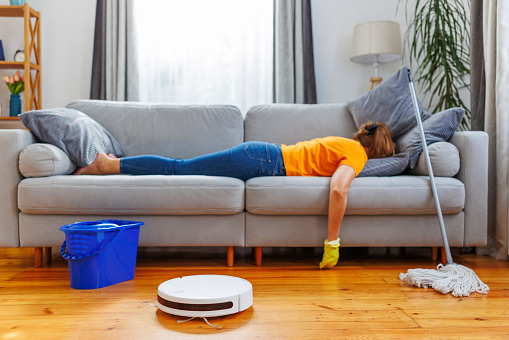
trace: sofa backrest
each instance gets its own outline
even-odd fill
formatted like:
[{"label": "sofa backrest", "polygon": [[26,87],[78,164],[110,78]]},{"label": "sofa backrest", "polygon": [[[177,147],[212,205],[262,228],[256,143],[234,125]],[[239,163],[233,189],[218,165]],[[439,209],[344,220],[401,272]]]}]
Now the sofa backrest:
[{"label": "sofa backrest", "polygon": [[237,107],[229,105],[185,105],[151,104],[132,102],[123,102],[92,100],[79,100],[69,103],[66,107],[78,110],[86,114],[106,128],[123,146],[128,156],[132,156],[144,154],[152,154],[177,158],[188,158],[216,151],[223,150],[243,142],[244,136],[242,115]]},{"label": "sofa backrest", "polygon": [[265,105],[261,105],[250,108],[246,114],[245,121],[245,141],[260,141],[291,145],[301,141],[328,136],[337,136],[353,138],[353,135],[356,131],[356,127],[352,117],[344,104],[269,104]]}]

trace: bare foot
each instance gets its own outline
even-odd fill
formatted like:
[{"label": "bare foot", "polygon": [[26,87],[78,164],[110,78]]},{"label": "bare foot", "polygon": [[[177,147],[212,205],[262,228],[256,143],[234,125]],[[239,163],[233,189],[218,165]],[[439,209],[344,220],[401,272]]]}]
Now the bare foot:
[{"label": "bare foot", "polygon": [[78,169],[73,175],[98,175],[119,174],[119,168],[120,160],[115,157],[110,157],[102,152],[97,155],[95,160],[89,165],[85,167]]}]

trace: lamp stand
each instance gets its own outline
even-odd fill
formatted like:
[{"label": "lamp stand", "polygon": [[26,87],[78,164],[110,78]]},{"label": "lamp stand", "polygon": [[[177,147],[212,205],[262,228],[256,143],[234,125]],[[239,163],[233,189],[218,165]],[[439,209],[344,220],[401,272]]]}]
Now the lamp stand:
[{"label": "lamp stand", "polygon": [[369,90],[372,90],[376,84],[377,87],[378,86],[382,80],[382,78],[380,77],[372,77],[370,80],[371,82]]},{"label": "lamp stand", "polygon": [[372,90],[376,84],[377,87],[383,79],[380,77],[379,76],[379,56],[377,55],[375,55],[375,61],[373,62],[374,72],[374,78],[373,76],[370,80],[371,82],[369,90]]}]

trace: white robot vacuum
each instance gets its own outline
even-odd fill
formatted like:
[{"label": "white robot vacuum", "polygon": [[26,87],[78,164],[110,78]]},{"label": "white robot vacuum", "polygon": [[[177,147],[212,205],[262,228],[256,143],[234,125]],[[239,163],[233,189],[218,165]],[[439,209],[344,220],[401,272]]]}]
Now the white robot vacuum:
[{"label": "white robot vacuum", "polygon": [[241,278],[231,276],[219,275],[195,275],[176,278],[164,282],[158,286],[157,307],[164,312],[175,315],[189,317],[211,317],[222,316],[236,313],[245,310],[251,306],[253,302],[253,297],[252,286],[250,282]]}]

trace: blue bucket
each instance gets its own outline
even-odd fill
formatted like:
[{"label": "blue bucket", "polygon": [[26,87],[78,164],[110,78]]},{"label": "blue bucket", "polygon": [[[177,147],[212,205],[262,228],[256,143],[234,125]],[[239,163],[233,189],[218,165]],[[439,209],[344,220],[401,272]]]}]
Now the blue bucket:
[{"label": "blue bucket", "polygon": [[141,222],[118,220],[101,220],[90,222],[79,222],[59,227],[65,234],[66,240],[62,243],[61,254],[68,262],[71,287],[75,289],[96,289],[133,279],[135,270],[140,226],[145,223]]}]

